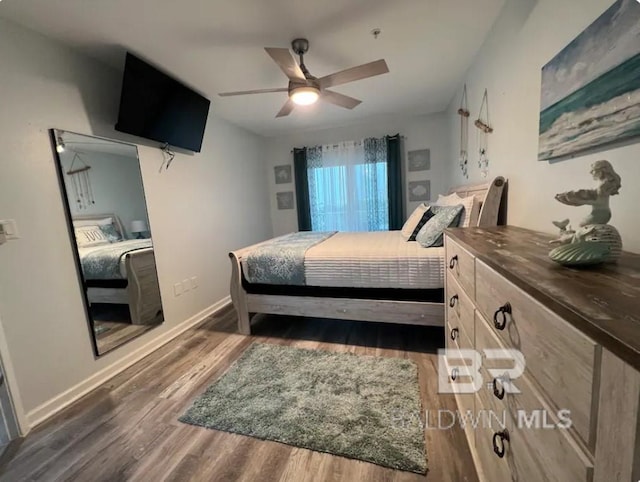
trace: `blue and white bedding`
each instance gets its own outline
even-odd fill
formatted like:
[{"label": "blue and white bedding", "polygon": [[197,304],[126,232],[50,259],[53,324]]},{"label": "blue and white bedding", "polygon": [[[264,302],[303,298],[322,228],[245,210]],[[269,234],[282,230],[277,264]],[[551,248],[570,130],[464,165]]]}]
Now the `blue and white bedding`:
[{"label": "blue and white bedding", "polygon": [[126,279],[127,275],[125,263],[125,255],[133,251],[152,248],[152,239],[133,239],[119,242],[80,248],[78,249],[81,262],[82,269],[85,279],[90,280],[103,280]]},{"label": "blue and white bedding", "polygon": [[[444,288],[445,263],[443,247],[425,248],[415,241],[408,242],[399,231],[375,232],[299,233],[283,236],[260,246],[242,258],[243,275],[249,283],[346,288],[434,289]],[[321,235],[314,239],[313,234]]]},{"label": "blue and white bedding", "polygon": [[271,240],[254,249],[250,254],[242,259],[243,272],[246,280],[251,283],[256,284],[289,285],[301,286],[306,285],[304,262],[307,250],[333,236],[336,232],[299,232],[285,235]]}]

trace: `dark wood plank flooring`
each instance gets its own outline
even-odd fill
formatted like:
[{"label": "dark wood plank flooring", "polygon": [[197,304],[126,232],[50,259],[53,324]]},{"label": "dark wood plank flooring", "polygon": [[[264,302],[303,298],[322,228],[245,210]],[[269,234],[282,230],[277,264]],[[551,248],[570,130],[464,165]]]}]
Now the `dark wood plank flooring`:
[{"label": "dark wood plank flooring", "polygon": [[0,459],[0,480],[139,481],[319,481],[476,482],[477,478],[463,431],[457,426],[448,430],[426,430],[429,471],[426,477],[388,469],[367,463],[233,434],[215,431],[180,423],[177,419],[200,393],[229,367],[252,342],[256,341],[363,354],[411,358],[418,364],[424,410],[456,409],[453,395],[437,395],[436,351],[443,343],[442,329],[379,324],[268,316],[257,316],[253,337],[237,334],[235,311],[227,309],[177,338],[115,377],[33,431],[26,438],[13,442]]},{"label": "dark wood plank flooring", "polygon": [[109,329],[95,336],[99,354],[104,354],[160,325],[134,325],[128,322],[93,321],[96,326],[104,326]]}]

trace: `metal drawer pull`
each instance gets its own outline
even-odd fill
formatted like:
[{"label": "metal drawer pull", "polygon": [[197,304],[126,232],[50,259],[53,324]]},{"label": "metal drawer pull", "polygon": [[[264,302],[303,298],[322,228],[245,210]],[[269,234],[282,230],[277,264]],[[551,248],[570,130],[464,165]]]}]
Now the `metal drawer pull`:
[{"label": "metal drawer pull", "polygon": [[507,318],[506,314],[511,314],[512,310],[510,303],[507,303],[501,307],[495,312],[493,317],[494,323],[495,328],[499,330],[504,330],[506,326],[507,322]]},{"label": "metal drawer pull", "polygon": [[501,389],[498,389],[498,379],[494,378],[492,382],[492,384],[494,396],[500,400],[503,400],[505,395],[505,389],[501,382]]},{"label": "metal drawer pull", "polygon": [[458,256],[456,255],[452,257],[449,264],[449,268],[453,270],[458,260]]},{"label": "metal drawer pull", "polygon": [[458,338],[459,330],[458,328],[453,328],[451,331],[450,335],[451,339],[455,341]]},{"label": "metal drawer pull", "polygon": [[456,303],[459,299],[459,296],[457,295],[455,295],[450,298],[449,305],[452,308],[454,308],[456,304]]},{"label": "metal drawer pull", "polygon": [[494,452],[499,458],[503,458],[505,454],[505,446],[504,441],[510,442],[508,431],[504,430],[500,432],[494,433],[493,440],[493,448]]},{"label": "metal drawer pull", "polygon": [[454,381],[457,379],[458,375],[458,368],[453,368],[451,374],[451,380]]}]

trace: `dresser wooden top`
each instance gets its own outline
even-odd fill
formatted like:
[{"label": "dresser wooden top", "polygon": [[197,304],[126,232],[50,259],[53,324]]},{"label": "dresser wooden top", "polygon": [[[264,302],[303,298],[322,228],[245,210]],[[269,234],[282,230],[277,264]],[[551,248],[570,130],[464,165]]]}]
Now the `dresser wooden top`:
[{"label": "dresser wooden top", "polygon": [[616,264],[607,264],[586,269],[576,269],[560,266],[548,258],[550,236],[526,229],[509,226],[492,228],[459,228],[449,229],[445,232],[480,260],[591,338],[636,368],[640,371],[640,255],[625,252]]}]

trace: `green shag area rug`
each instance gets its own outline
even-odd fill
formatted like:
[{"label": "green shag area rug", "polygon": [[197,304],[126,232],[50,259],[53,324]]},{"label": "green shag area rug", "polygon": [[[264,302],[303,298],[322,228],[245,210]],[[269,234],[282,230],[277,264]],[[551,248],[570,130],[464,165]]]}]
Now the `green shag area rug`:
[{"label": "green shag area rug", "polygon": [[224,375],[209,387],[179,420],[186,423],[259,438],[370,462],[386,467],[424,474],[427,468],[416,363],[406,359],[378,357],[295,348],[278,345],[257,343],[249,347]]}]

